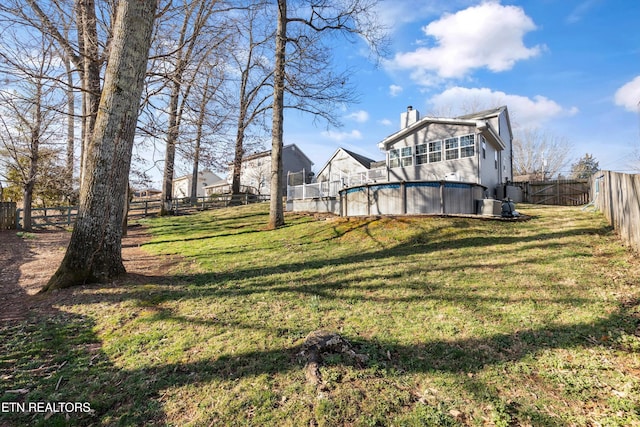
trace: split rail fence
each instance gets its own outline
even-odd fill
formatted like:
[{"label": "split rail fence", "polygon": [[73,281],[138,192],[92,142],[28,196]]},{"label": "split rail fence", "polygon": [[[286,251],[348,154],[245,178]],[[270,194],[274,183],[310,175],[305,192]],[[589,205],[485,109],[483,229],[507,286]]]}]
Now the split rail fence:
[{"label": "split rail fence", "polygon": [[[237,205],[253,203],[268,200],[268,196],[260,196],[249,194],[232,195],[228,194],[215,194],[210,196],[200,197],[193,204],[189,198],[171,200],[171,210],[174,215],[178,215],[196,211],[220,208],[232,205]],[[72,226],[77,215],[77,206],[62,206],[61,207],[39,208],[32,208],[32,228],[59,227],[68,227]],[[11,229],[22,229],[23,209],[16,209],[16,204],[4,202],[0,204],[0,230]],[[149,199],[133,201],[129,205],[128,220],[136,219],[152,215],[157,215],[160,211],[162,203],[160,199]]]}]

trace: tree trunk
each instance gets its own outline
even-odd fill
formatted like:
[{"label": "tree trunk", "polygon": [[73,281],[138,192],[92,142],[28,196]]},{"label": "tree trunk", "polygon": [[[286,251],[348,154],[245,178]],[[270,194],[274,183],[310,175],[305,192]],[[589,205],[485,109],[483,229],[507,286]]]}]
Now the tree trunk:
[{"label": "tree trunk", "polygon": [[90,140],[92,137],[101,97],[100,76],[101,64],[99,54],[99,46],[97,30],[97,18],[95,12],[95,0],[79,0],[76,8],[79,33],[79,45],[82,61],[83,113],[82,133],[83,139],[81,151],[80,182],[81,187],[85,180]]},{"label": "tree trunk", "polygon": [[271,165],[270,190],[271,188],[270,205],[269,228],[274,229],[284,225],[284,216],[282,182],[282,168],[283,124],[285,69],[285,60],[287,29],[287,0],[278,0],[278,14],[277,23],[274,80],[274,89],[273,112]]},{"label": "tree trunk", "polygon": [[75,95],[73,87],[73,74],[71,61],[66,56],[64,60],[67,79],[67,88],[65,89],[67,93],[67,135],[66,158],[65,171],[66,195],[67,203],[72,206],[73,202],[73,181],[74,159],[75,131]]},{"label": "tree trunk", "polygon": [[232,194],[240,194],[241,184],[240,180],[241,176],[242,161],[244,154],[244,136],[243,119],[239,118],[235,145],[235,149],[233,165],[232,180],[232,185],[231,190]]},{"label": "tree trunk", "polygon": [[87,148],[85,183],[81,189],[78,217],[64,259],[55,274],[41,291],[68,287],[94,281],[108,281],[125,273],[121,251],[123,217],[134,136],[144,79],[157,3],[152,1],[120,0],[113,29],[113,37],[105,77],[104,87],[93,133]]},{"label": "tree trunk", "polygon": [[194,151],[191,190],[191,204],[197,204],[198,180],[201,145],[203,134],[203,127],[207,112],[206,106],[209,99],[209,77],[207,77],[203,90],[203,94],[200,106],[199,116],[196,125],[197,126]]},{"label": "tree trunk", "polygon": [[168,215],[171,210],[172,190],[174,175],[175,159],[176,145],[178,134],[178,109],[180,86],[179,82],[174,81],[169,103],[169,126],[167,136],[165,159],[165,163],[163,175],[162,200],[160,215]]},{"label": "tree trunk", "polygon": [[32,231],[32,209],[31,211],[33,195],[34,182],[30,182],[24,187],[23,196],[23,218],[22,229],[26,231]]}]

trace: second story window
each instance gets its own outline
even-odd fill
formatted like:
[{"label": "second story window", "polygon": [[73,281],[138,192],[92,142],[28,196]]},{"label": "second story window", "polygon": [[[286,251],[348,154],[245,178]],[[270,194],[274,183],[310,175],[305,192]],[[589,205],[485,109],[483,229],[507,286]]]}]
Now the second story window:
[{"label": "second story window", "polygon": [[412,147],[403,147],[401,150],[401,163],[403,167],[407,166],[411,166],[413,164]]},{"label": "second story window", "polygon": [[400,166],[400,150],[398,149],[393,149],[389,151],[389,167],[391,168],[395,168]]},{"label": "second story window", "polygon": [[445,147],[445,155],[446,160],[450,160],[459,158],[459,154],[458,150],[459,146],[459,142],[457,137],[452,138],[444,139]]},{"label": "second story window", "polygon": [[460,150],[460,158],[469,157],[473,157],[475,153],[475,139],[473,134],[461,136],[459,140]]},{"label": "second story window", "polygon": [[442,160],[442,141],[434,141],[428,143],[429,159],[429,163],[438,162]]},{"label": "second story window", "polygon": [[428,154],[427,150],[428,148],[427,144],[419,144],[421,145],[416,145],[416,151],[415,149],[416,159],[416,165],[424,164],[428,163]]}]

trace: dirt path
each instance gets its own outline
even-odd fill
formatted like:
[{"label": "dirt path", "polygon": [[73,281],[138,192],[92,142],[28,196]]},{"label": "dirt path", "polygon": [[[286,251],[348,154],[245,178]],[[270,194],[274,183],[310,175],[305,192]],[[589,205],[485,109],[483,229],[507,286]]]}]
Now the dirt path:
[{"label": "dirt path", "polygon": [[[2,231],[0,235],[0,321],[17,320],[23,319],[32,310],[51,310],[53,301],[58,300],[64,291],[52,292],[45,295],[35,295],[57,269],[65,253],[71,234],[65,231],[44,231],[19,235],[14,231]],[[141,249],[141,245],[149,240],[149,236],[143,227],[131,227],[123,241],[123,257],[129,280],[140,276],[160,276],[166,273],[172,261],[150,255]]]}]

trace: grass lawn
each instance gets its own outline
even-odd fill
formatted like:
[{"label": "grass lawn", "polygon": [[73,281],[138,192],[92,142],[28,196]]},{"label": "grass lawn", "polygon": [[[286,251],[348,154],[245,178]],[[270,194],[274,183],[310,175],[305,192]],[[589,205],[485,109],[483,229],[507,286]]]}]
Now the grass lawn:
[{"label": "grass lawn", "polygon": [[[531,425],[535,426],[640,425],[640,260],[622,245],[600,214],[563,207],[517,206],[532,220],[515,222],[439,217],[327,219],[289,213],[286,227],[266,232],[267,205],[257,205],[144,221],[154,238],[144,249],[155,256],[180,256],[183,260],[163,277],[144,277],[120,286],[95,285],[64,291],[74,295],[54,313],[0,326],[0,370],[3,391],[24,389],[26,394],[3,392],[1,402],[89,402],[93,413],[24,415],[14,412],[0,413],[0,425],[185,425],[362,426]],[[324,385],[318,388],[306,380],[299,347],[308,333],[320,329],[338,332],[369,358],[364,367],[341,355],[328,355],[321,368]]]}]

